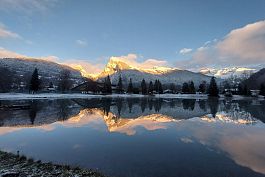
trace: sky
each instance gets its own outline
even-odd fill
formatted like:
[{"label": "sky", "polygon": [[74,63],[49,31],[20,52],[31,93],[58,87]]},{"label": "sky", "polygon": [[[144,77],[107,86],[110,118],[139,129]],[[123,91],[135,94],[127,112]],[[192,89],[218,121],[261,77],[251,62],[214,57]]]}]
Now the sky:
[{"label": "sky", "polygon": [[207,67],[252,66],[265,63],[265,0],[259,0],[162,0],[56,0],[0,0],[0,57],[35,57],[73,65],[80,64],[89,72],[99,72],[111,57],[115,57],[124,60],[132,61],[146,67],[165,66],[192,69]]}]

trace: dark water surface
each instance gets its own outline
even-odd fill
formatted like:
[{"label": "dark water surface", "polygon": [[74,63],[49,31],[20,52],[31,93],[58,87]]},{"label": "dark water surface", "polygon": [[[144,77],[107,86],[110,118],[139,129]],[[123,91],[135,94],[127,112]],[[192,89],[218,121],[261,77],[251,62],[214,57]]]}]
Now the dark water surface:
[{"label": "dark water surface", "polygon": [[[38,160],[49,161],[65,164],[76,165],[87,168],[97,169],[108,176],[127,177],[225,177],[242,176],[246,177],[265,176],[265,101],[255,100],[248,100],[234,101],[170,99],[138,98],[123,98],[118,99],[85,99],[14,101],[0,101],[0,149],[16,153],[19,149],[20,153]],[[27,105],[23,109],[2,108],[7,105]]]}]

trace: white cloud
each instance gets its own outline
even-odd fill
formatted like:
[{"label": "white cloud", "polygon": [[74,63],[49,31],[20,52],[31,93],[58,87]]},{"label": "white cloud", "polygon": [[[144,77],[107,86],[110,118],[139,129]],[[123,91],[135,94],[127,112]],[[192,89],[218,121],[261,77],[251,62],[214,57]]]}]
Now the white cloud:
[{"label": "white cloud", "polygon": [[6,28],[3,24],[0,24],[0,38],[21,38],[19,34],[18,36],[18,34],[11,31],[7,29]]},{"label": "white cloud", "polygon": [[110,57],[110,59],[115,60],[119,60],[124,62],[134,67],[135,67],[143,69],[150,69],[154,67],[167,66],[168,64],[168,62],[164,60],[158,59],[147,59],[143,61],[138,61],[139,58],[141,58],[137,56],[139,55],[133,54],[129,54],[126,56]]},{"label": "white cloud", "polygon": [[78,39],[77,41],[76,39],[76,43],[81,46],[87,46],[87,42],[83,40]]},{"label": "white cloud", "polygon": [[223,40],[217,41],[216,39],[211,42],[210,41],[206,42],[203,46],[198,48],[190,60],[182,61],[176,63],[186,68],[190,68],[206,66],[245,66],[252,65],[265,64],[265,21],[260,21],[255,23],[249,24],[241,28],[233,30],[222,39]]},{"label": "white cloud", "polygon": [[11,51],[4,48],[0,47],[0,58],[16,58],[23,57],[23,58],[27,56]]},{"label": "white cloud", "polygon": [[59,0],[1,0],[0,3],[0,10],[8,12],[13,11],[21,12],[27,14],[31,14],[34,12],[38,13],[42,13],[47,12],[48,9],[55,6],[58,1]]},{"label": "white cloud", "polygon": [[184,48],[180,50],[179,53],[183,55],[190,53],[194,50],[190,48]]}]

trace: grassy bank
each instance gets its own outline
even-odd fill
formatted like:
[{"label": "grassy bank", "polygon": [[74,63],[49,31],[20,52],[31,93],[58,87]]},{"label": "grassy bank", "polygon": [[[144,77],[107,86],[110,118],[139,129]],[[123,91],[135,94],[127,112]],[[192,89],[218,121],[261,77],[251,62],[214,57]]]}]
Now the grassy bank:
[{"label": "grassy bank", "polygon": [[66,165],[58,165],[50,163],[44,163],[40,161],[34,161],[33,159],[29,159],[24,156],[20,156],[5,152],[0,151],[0,177],[16,177],[37,176],[50,177],[54,176],[65,177],[103,177],[105,176],[97,172],[90,170],[82,169],[78,167],[73,167]]}]

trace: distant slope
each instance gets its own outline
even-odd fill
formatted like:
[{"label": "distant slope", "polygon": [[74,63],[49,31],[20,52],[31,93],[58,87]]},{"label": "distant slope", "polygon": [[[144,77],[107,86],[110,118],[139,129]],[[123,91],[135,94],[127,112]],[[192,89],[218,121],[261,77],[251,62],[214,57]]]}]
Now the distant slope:
[{"label": "distant slope", "polygon": [[8,68],[11,71],[16,74],[17,77],[23,77],[25,78],[30,77],[35,68],[37,68],[41,77],[44,83],[45,82],[52,82],[56,83],[58,79],[59,75],[62,70],[68,70],[70,71],[72,80],[77,84],[81,83],[82,81],[82,77],[80,72],[68,66],[58,64],[58,63],[53,62],[39,59],[19,58],[2,58],[4,59],[0,59],[0,66]]},{"label": "distant slope", "polygon": [[106,66],[104,70],[98,77],[98,81],[103,81],[105,77],[109,75],[113,84],[117,84],[119,77],[121,76],[124,84],[126,85],[130,82],[129,81],[131,77],[134,84],[140,84],[143,78],[144,80],[145,78],[146,82],[154,81],[158,79],[164,84],[168,84],[173,83],[181,85],[184,83],[182,82],[187,82],[192,80],[195,84],[195,85],[199,85],[202,81],[206,81],[209,82],[211,77],[209,76],[204,75],[200,73],[195,73],[190,71],[173,68],[159,67],[155,67],[152,69],[142,69],[133,67],[126,63],[121,61],[115,60],[110,60],[108,64]]},{"label": "distant slope", "polygon": [[259,89],[261,84],[263,84],[261,83],[265,84],[265,68],[262,69],[255,73],[250,76],[245,82],[251,90],[252,89]]}]

